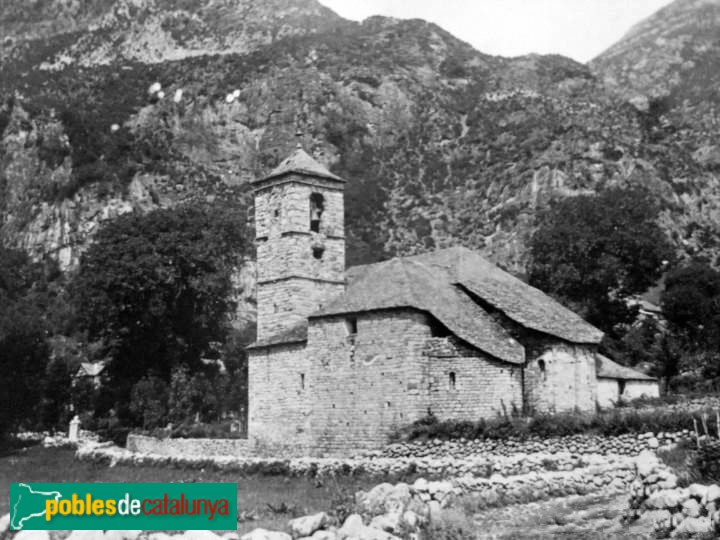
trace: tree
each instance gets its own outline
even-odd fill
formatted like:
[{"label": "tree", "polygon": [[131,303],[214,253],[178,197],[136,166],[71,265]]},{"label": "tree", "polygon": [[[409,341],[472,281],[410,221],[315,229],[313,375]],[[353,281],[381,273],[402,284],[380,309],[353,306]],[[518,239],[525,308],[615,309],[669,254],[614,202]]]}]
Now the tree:
[{"label": "tree", "polygon": [[182,364],[193,370],[199,367],[201,354],[209,349],[212,342],[223,342],[229,328],[229,316],[234,309],[232,276],[245,249],[245,217],[238,209],[220,205],[195,205],[155,211],[145,215],[131,214],[122,216],[99,231],[95,242],[83,256],[72,288],[81,326],[87,330],[91,340],[101,339],[106,343],[111,361],[108,367],[109,383],[105,389],[113,394],[113,399],[103,401],[117,403],[118,416],[122,415],[134,384],[152,369],[162,381],[168,381],[173,367]]},{"label": "tree", "polygon": [[692,261],[675,269],[668,274],[661,300],[663,314],[676,334],[683,334],[687,339],[687,346],[697,350],[717,350],[720,346],[720,272],[701,261]]},{"label": "tree", "polygon": [[138,380],[133,386],[130,396],[129,409],[136,419],[135,423],[140,425],[145,429],[151,429],[164,426],[167,420],[168,386],[161,378],[152,373]]},{"label": "tree", "polygon": [[564,199],[554,204],[541,216],[540,225],[530,241],[530,262],[528,272],[530,283],[554,296],[577,311],[589,321],[613,337],[619,337],[618,327],[634,320],[637,311],[626,304],[628,297],[643,292],[660,278],[663,263],[672,257],[671,245],[656,221],[658,206],[646,191],[638,188],[626,189],[613,188],[596,195],[585,195]]},{"label": "tree", "polygon": [[46,326],[39,300],[44,297],[43,290],[46,284],[42,265],[33,263],[24,252],[0,246],[0,388],[0,436],[23,425],[34,428],[39,415],[42,393],[40,384],[49,358],[49,349],[46,338]]}]

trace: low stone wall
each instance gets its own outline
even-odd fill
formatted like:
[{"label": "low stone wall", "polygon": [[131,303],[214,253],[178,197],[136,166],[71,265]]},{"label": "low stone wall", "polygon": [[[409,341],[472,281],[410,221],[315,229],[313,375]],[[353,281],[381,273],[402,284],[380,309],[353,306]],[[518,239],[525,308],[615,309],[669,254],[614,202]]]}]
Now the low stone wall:
[{"label": "low stone wall", "polygon": [[720,532],[720,486],[695,484],[685,487],[678,487],[678,477],[652,453],[645,453],[638,458],[636,477],[630,487],[630,507],[626,517],[629,520],[643,520],[653,525],[658,537],[672,537],[696,535],[706,535]]},{"label": "low stone wall", "polygon": [[694,436],[689,430],[671,433],[667,432],[636,434],[625,434],[617,436],[606,436],[583,434],[545,438],[535,436],[524,440],[514,439],[495,440],[491,439],[467,440],[468,439],[448,440],[435,439],[426,441],[416,441],[391,444],[379,451],[367,452],[366,456],[401,457],[433,457],[446,456],[461,457],[490,454],[499,455],[514,455],[520,453],[559,453],[616,455],[637,456],[644,450],[653,450]]},{"label": "low stone wall", "polygon": [[248,439],[223,439],[201,438],[169,438],[163,439],[137,434],[128,434],[126,446],[130,452],[176,457],[240,456],[249,455],[251,446]]},{"label": "low stone wall", "polygon": [[411,457],[405,458],[366,457],[362,458],[268,458],[241,456],[213,456],[209,454],[201,456],[159,454],[134,452],[106,444],[82,446],[76,453],[78,459],[100,463],[136,466],[154,465],[193,469],[206,468],[246,474],[281,474],[289,476],[328,476],[365,475],[373,477],[402,477],[424,475],[430,478],[445,478],[469,475],[479,478],[489,478],[494,475],[513,476],[549,472],[569,472],[579,469],[608,466],[624,468],[631,459],[625,456],[604,456],[589,454],[549,453],[518,454],[507,456],[490,455],[461,458],[448,457],[436,458]]}]

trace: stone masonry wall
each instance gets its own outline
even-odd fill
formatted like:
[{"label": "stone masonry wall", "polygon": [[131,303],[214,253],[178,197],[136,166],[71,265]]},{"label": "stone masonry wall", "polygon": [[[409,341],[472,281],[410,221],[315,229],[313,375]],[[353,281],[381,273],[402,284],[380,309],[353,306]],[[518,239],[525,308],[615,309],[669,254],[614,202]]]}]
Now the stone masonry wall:
[{"label": "stone masonry wall", "polygon": [[331,454],[346,454],[369,448],[377,448],[386,442],[388,433],[398,427],[412,422],[427,413],[427,405],[423,390],[422,350],[430,332],[425,315],[409,310],[362,313],[357,316],[357,335],[351,336],[345,319],[340,317],[312,320],[309,327],[307,355],[313,361],[308,387],[313,397],[312,440],[316,452]]},{"label": "stone masonry wall", "polygon": [[[255,207],[257,258],[257,302],[258,308],[257,323],[258,339],[262,340],[298,324],[329,300],[343,292],[345,281],[345,255],[343,193],[338,187],[319,182],[315,185],[308,185],[305,177],[293,175],[281,182],[257,190],[255,194]],[[311,197],[314,193],[323,196],[323,208],[318,232],[310,230]]]},{"label": "stone masonry wall", "polygon": [[177,457],[239,456],[247,455],[250,447],[248,439],[227,439],[193,438],[189,439],[181,438],[172,438],[162,439],[136,434],[129,434],[126,443],[127,450],[131,452]]},{"label": "stone masonry wall", "polygon": [[289,177],[285,182],[258,190],[255,195],[255,210],[256,238],[279,236],[283,232],[309,232],[310,206],[310,195],[315,192],[322,194],[324,199],[324,209],[321,221],[320,232],[328,236],[344,237],[344,218],[343,193],[340,187],[333,188],[329,186],[320,184],[315,187],[303,182],[306,180],[294,175]]},{"label": "stone masonry wall", "polygon": [[426,357],[428,402],[433,413],[440,419],[467,420],[476,420],[480,418],[491,418],[503,413],[510,414],[514,409],[522,411],[522,367],[498,361],[463,345],[455,337],[429,338],[426,343],[424,353]]},{"label": "stone masonry wall", "polygon": [[585,411],[594,411],[596,407],[596,391],[597,385],[595,361],[591,348],[579,345],[557,343],[547,347],[540,356],[529,361],[525,370],[525,388],[527,412],[547,412],[551,413],[576,410]]},{"label": "stone masonry wall", "polygon": [[249,388],[248,405],[248,435],[255,450],[262,454],[266,448],[278,453],[298,454],[305,451],[309,444],[310,426],[313,400],[309,388],[310,361],[303,344],[278,346],[262,349],[249,350],[248,381]]},{"label": "stone masonry wall", "polygon": [[318,310],[325,302],[343,293],[344,286],[340,284],[304,279],[293,278],[258,285],[257,296],[257,339],[262,340],[305,321],[310,313]]}]

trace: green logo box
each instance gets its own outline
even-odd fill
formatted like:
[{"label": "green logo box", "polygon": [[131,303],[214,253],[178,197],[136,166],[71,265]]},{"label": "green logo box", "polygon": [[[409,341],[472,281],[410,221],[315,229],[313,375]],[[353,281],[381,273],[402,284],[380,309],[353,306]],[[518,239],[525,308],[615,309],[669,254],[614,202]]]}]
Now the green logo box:
[{"label": "green logo box", "polygon": [[10,488],[10,526],[12,530],[231,530],[237,530],[237,485],[233,483],[11,483]]}]

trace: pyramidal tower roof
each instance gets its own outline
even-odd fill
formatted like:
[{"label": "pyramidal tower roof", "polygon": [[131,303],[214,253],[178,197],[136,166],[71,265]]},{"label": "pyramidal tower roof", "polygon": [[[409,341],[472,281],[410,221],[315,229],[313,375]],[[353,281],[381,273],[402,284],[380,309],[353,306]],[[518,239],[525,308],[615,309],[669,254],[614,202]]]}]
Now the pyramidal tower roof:
[{"label": "pyramidal tower roof", "polygon": [[335,175],[305,152],[302,148],[297,148],[292,154],[285,159],[274,169],[266,176],[256,181],[257,182],[270,179],[275,178],[294,173],[325,178],[342,182],[346,181]]}]

